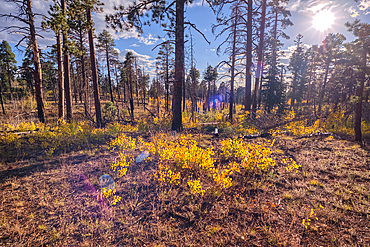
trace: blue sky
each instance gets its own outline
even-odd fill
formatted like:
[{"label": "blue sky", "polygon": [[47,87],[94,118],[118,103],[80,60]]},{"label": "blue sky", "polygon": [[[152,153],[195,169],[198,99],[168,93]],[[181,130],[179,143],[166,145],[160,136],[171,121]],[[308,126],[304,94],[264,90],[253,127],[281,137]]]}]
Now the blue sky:
[{"label": "blue sky", "polygon": [[[323,1],[315,0],[291,0],[287,7],[291,12],[291,20],[295,25],[288,28],[285,32],[290,36],[290,40],[283,40],[285,56],[280,62],[287,63],[290,55],[294,48],[294,39],[299,32],[304,36],[303,43],[308,45],[319,44],[329,32],[344,34],[348,41],[355,39],[346,29],[344,23],[348,21],[352,22],[357,18],[364,22],[370,23],[370,0],[361,0],[357,2],[350,0]],[[206,3],[202,4],[202,0],[195,0],[193,6],[186,6],[186,19],[196,25],[198,29],[202,31],[211,43],[210,46],[196,30],[192,30],[195,40],[195,56],[197,68],[203,73],[208,64],[214,66],[226,58],[224,56],[217,57],[215,50],[222,40],[222,38],[215,40],[214,36],[211,31],[212,24],[217,23],[213,13]],[[144,27],[144,34],[139,38],[137,31],[116,33],[112,30],[108,29],[114,37],[122,61],[127,51],[132,51],[138,58],[138,62],[140,66],[145,66],[145,70],[154,75],[154,63],[159,49],[152,51],[153,47],[163,41],[157,37],[165,35],[160,27],[155,24]],[[335,23],[331,28],[325,31],[321,32],[312,27],[312,19],[315,14],[324,9],[329,9],[335,16]],[[102,0],[105,4],[103,13],[93,15],[93,19],[95,23],[96,34],[107,28],[104,19],[106,14],[113,13],[113,6],[121,4],[128,5],[131,1],[129,0],[117,1]],[[46,14],[52,1],[38,0],[34,0],[33,3],[34,12]],[[52,32],[42,33],[44,39],[39,38],[38,41],[42,50],[55,43],[55,39]],[[21,37],[19,34],[11,34],[6,31],[0,33],[0,41],[6,39],[13,47]],[[3,0],[0,0],[1,7],[0,13],[14,13],[14,5]],[[0,23],[0,30],[9,25],[19,24],[2,19]],[[24,54],[14,50],[18,61],[20,64]],[[224,67],[219,73],[227,73]],[[37,25],[40,25],[41,19],[37,19]]]}]

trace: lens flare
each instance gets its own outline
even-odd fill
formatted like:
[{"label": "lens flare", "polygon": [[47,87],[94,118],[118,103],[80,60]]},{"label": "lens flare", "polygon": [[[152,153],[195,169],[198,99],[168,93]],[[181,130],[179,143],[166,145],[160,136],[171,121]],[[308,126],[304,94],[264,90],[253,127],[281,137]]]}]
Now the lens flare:
[{"label": "lens flare", "polygon": [[102,190],[104,188],[108,191],[109,189],[114,190],[115,186],[114,181],[108,174],[106,174],[102,175],[99,179],[99,184]]},{"label": "lens flare", "polygon": [[135,158],[135,162],[137,163],[141,162],[147,158],[149,157],[149,152],[147,151],[143,151],[140,155]]}]

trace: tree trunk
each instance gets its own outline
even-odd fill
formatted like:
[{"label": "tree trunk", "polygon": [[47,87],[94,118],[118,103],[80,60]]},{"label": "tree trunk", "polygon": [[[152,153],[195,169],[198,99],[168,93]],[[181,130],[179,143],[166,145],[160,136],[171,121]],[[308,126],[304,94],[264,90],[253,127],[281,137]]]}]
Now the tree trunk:
[{"label": "tree trunk", "polygon": [[[97,127],[101,128],[103,124],[102,121],[101,109],[100,100],[99,90],[98,81],[98,77],[96,64],[95,51],[94,43],[93,38],[93,29],[92,25],[91,25],[88,30],[89,42],[90,54],[91,64],[93,83],[94,94],[95,106],[96,117]],[[87,7],[87,21],[91,23],[91,9]]]},{"label": "tree trunk", "polygon": [[[89,94],[89,84],[86,79],[85,62],[85,58],[83,52],[80,57],[81,65],[82,82],[82,86],[84,91],[83,93],[84,103],[85,116],[89,116],[90,115],[89,112],[90,111],[89,106],[88,100]],[[79,43],[80,49],[80,51],[83,51],[83,39],[82,30],[80,29],[79,39],[80,45]]]},{"label": "tree trunk", "polygon": [[260,34],[260,38],[258,48],[258,58],[256,75],[255,80],[255,85],[253,97],[252,109],[252,113],[256,114],[257,104],[257,97],[259,89],[258,87],[259,85],[259,81],[262,76],[261,71],[262,73],[262,65],[263,67],[262,60],[263,56],[264,38],[265,25],[266,5],[266,0],[262,0],[262,12],[261,17]]},{"label": "tree trunk", "polygon": [[233,34],[232,53],[231,75],[230,90],[229,110],[229,118],[231,123],[233,123],[233,113],[234,93],[234,89],[235,69],[236,42],[237,30],[238,6],[236,6],[236,10],[233,28]]},{"label": "tree trunk", "polygon": [[324,93],[326,85],[328,74],[330,62],[327,62],[326,65],[325,74],[323,84],[321,89],[320,92],[319,98],[318,113],[320,116],[322,106],[322,102],[324,95]]},{"label": "tree trunk", "polygon": [[62,55],[61,36],[60,31],[59,29],[56,33],[57,43],[57,50],[58,70],[58,83],[59,93],[58,112],[58,118],[63,118],[63,120],[65,116],[63,115],[65,114],[64,109],[65,104],[64,102],[65,98],[64,89],[64,83],[63,66]]},{"label": "tree trunk", "polygon": [[8,78],[9,86],[10,98],[12,102],[13,99],[13,94],[12,96],[13,89],[12,84],[11,73],[10,68],[7,68],[7,72]]},{"label": "tree trunk", "polygon": [[113,91],[110,72],[109,56],[108,50],[108,46],[106,46],[106,60],[108,72],[108,78],[110,93],[111,99],[111,101],[114,105]]},{"label": "tree trunk", "polygon": [[[78,103],[77,82],[76,77],[76,73],[74,71],[74,65],[73,65],[76,60],[74,61],[73,62],[71,57],[70,60],[71,58],[71,75],[72,73],[71,79],[71,83],[73,87],[73,94],[76,106]],[[77,62],[76,64],[76,71],[77,69]]]},{"label": "tree trunk", "polygon": [[145,87],[145,76],[144,67],[143,65],[142,74],[142,86],[143,96],[142,100],[144,113],[146,109],[145,104],[145,97],[146,95],[145,90],[146,92]]},{"label": "tree trunk", "polygon": [[[123,77],[123,102],[126,103],[127,102],[126,93],[126,82]],[[127,79],[127,71],[125,71],[126,75],[126,81]]]},{"label": "tree trunk", "polygon": [[136,81],[135,79],[136,89],[136,94],[137,102],[137,106],[139,106],[139,97],[138,82],[138,76],[137,63],[136,56],[135,58],[135,70],[136,78],[135,76]]},{"label": "tree trunk", "polygon": [[181,109],[182,93],[182,83],[184,79],[184,73],[183,75],[184,69],[184,8],[185,0],[176,0],[176,15],[175,38],[175,76],[173,98],[173,104],[172,108],[173,114],[172,125],[172,129],[179,131],[182,129],[182,113]]},{"label": "tree trunk", "polygon": [[[118,77],[118,71],[116,65],[118,64],[114,63],[114,68],[115,76],[117,87],[117,91],[118,101],[122,100],[121,99],[120,92],[119,87],[120,89],[120,83]],[[117,105],[118,107],[118,102]]]},{"label": "tree trunk", "polygon": [[[273,37],[272,54],[272,66],[274,73],[276,73],[277,54],[276,52],[277,46],[277,32],[278,14],[278,10],[274,10],[276,11],[274,19]],[[275,76],[275,74],[273,75]]]},{"label": "tree trunk", "polygon": [[39,53],[39,49],[37,44],[37,40],[34,21],[34,16],[31,4],[31,0],[27,0],[27,12],[29,20],[30,32],[30,41],[32,45],[33,56],[34,68],[34,78],[35,82],[36,100],[38,113],[38,117],[40,122],[45,123],[44,108],[42,93],[42,74]]},{"label": "tree trunk", "polygon": [[213,108],[215,111],[216,107],[216,103],[215,99],[216,93],[216,80],[214,80],[213,83],[213,97],[212,95],[213,101]]},{"label": "tree trunk", "polygon": [[131,64],[129,64],[127,68],[128,68],[127,71],[129,71],[128,74],[127,78],[128,90],[129,101],[130,109],[130,115],[132,120],[134,120],[134,111],[133,94],[132,76],[132,71]]},{"label": "tree trunk", "polygon": [[2,108],[3,114],[6,115],[6,112],[4,106],[3,100],[2,87],[1,82],[0,84],[0,100]]},{"label": "tree trunk", "polygon": [[[67,31],[65,28],[62,30],[63,40],[63,52],[64,58],[63,62],[64,72],[64,86],[65,90],[66,108],[66,117],[69,122],[72,118],[72,98],[70,80],[70,68],[69,55],[69,51],[67,37]],[[65,13],[65,0],[61,0],[61,5],[63,13]]]},{"label": "tree trunk", "polygon": [[245,111],[250,111],[251,99],[251,72],[250,72],[252,61],[252,24],[253,6],[253,2],[252,0],[248,0],[248,10],[247,37],[246,62],[246,78],[245,99]]},{"label": "tree trunk", "polygon": [[292,89],[291,104],[290,108],[293,109],[294,109],[296,97],[296,88],[297,78],[297,74],[295,73],[294,72],[292,84]]},{"label": "tree trunk", "polygon": [[311,83],[312,81],[313,73],[314,73],[313,69],[315,66],[315,61],[313,57],[312,61],[312,65],[310,69],[309,84],[307,94],[307,104],[308,106],[310,102],[312,97],[313,91],[313,83]]},{"label": "tree trunk", "polygon": [[210,111],[210,101],[209,103],[210,99],[210,81],[208,81],[208,85],[207,96],[207,111]]},{"label": "tree trunk", "polygon": [[132,71],[130,67],[129,79],[130,77],[129,82],[129,89],[130,97],[130,101],[131,117],[133,121],[134,119],[134,110],[133,95],[133,90],[132,75]]},{"label": "tree trunk", "polygon": [[156,93],[157,109],[157,113],[159,117],[160,112],[159,97],[159,81],[158,76],[157,74],[156,87]]},{"label": "tree trunk", "polygon": [[191,100],[191,118],[194,123],[196,122],[195,116],[194,113],[196,110],[197,103],[196,94],[196,80],[194,74],[195,73],[191,73],[190,77],[191,83],[189,92]]},{"label": "tree trunk", "polygon": [[356,94],[357,98],[358,97],[355,108],[355,124],[354,128],[355,132],[355,141],[362,142],[361,120],[362,118],[362,103],[364,87],[365,77],[366,64],[367,52],[366,42],[364,40],[363,42],[363,56],[362,60],[363,60],[362,68],[360,78],[360,84],[357,89]]},{"label": "tree trunk", "polygon": [[166,100],[165,104],[166,106],[166,111],[170,110],[169,109],[168,107],[169,101],[169,56],[168,52],[169,52],[167,49],[166,60],[166,81],[165,85],[166,95]]},{"label": "tree trunk", "polygon": [[259,84],[259,89],[260,89],[258,94],[257,97],[258,104],[258,108],[260,108],[262,100],[262,92],[261,94],[263,84],[263,80],[264,68],[263,63],[264,61],[262,56],[261,69],[261,76]]}]

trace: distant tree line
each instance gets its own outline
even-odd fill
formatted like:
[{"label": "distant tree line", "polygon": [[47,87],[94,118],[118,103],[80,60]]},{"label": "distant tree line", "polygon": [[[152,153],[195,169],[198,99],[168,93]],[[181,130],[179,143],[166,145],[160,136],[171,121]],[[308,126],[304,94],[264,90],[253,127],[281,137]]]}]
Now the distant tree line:
[{"label": "distant tree line", "polygon": [[[41,26],[36,28],[34,19],[39,13],[33,13],[31,0],[7,0],[17,7],[18,14],[1,14],[0,16],[23,22],[27,26],[21,27],[9,26],[6,30],[24,34],[19,43],[27,47],[21,66],[17,67],[14,54],[6,41],[2,42],[0,48],[0,95],[2,111],[5,115],[4,100],[12,100],[19,95],[30,93],[36,100],[38,117],[41,122],[45,122],[44,101],[46,96],[58,102],[58,116],[69,120],[73,118],[73,104],[83,103],[86,117],[95,122],[99,128],[103,125],[100,99],[107,96],[114,105],[127,107],[131,119],[135,118],[134,113],[135,105],[149,111],[147,107],[148,97],[152,97],[157,103],[158,113],[160,97],[164,99],[166,112],[172,113],[172,129],[178,130],[182,129],[182,111],[192,111],[192,119],[196,122],[194,112],[213,110],[217,96],[223,103],[222,108],[228,103],[230,122],[234,119],[235,102],[243,104],[243,109],[254,117],[259,108],[269,113],[274,110],[280,115],[288,108],[304,114],[310,108],[318,118],[343,107],[354,112],[356,140],[361,140],[361,124],[364,109],[369,101],[369,79],[368,59],[370,40],[370,25],[357,21],[345,24],[357,39],[346,44],[343,34],[329,34],[320,45],[307,46],[303,44],[304,37],[299,33],[295,39],[295,48],[287,66],[281,63],[283,40],[291,38],[283,31],[294,24],[290,21],[290,12],[286,7],[289,0],[258,0],[206,1],[215,13],[217,22],[213,25],[212,30],[216,38],[226,37],[217,48],[217,54],[225,54],[228,58],[213,67],[209,65],[205,71],[202,80],[194,58],[194,40],[192,34],[186,35],[187,28],[197,31],[209,42],[190,20],[185,19],[185,7],[194,1],[177,0],[169,2],[161,0],[141,0],[128,6],[118,6],[114,14],[106,16],[107,25],[117,30],[129,30],[134,27],[141,33],[144,25],[160,24],[166,34],[166,40],[155,47],[158,51],[155,76],[151,78],[132,52],[128,52],[121,63],[115,48],[115,43],[108,31],[104,30],[95,37],[91,12],[102,12],[102,3],[96,0],[53,0]],[[57,43],[48,51],[41,51],[37,43],[41,29],[52,30]],[[244,87],[235,88],[237,77],[244,77]],[[227,74],[219,75],[220,67],[229,69]],[[192,102],[188,110],[185,98]]]}]

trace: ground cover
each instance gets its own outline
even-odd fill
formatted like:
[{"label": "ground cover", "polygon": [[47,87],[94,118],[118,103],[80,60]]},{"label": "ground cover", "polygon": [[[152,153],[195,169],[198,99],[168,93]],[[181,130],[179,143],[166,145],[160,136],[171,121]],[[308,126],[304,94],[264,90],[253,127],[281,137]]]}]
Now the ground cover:
[{"label": "ground cover", "polygon": [[[336,134],[301,137],[308,132],[326,131],[325,123],[315,122],[306,127],[307,121],[295,121],[271,130],[264,138],[241,138],[240,135],[262,133],[241,114],[236,125],[231,125],[221,120],[215,125],[189,127],[182,134],[166,130],[166,118],[141,120],[135,124],[118,123],[109,125],[102,129],[96,129],[83,122],[66,123],[44,126],[36,124],[7,125],[1,138],[0,195],[0,245],[5,246],[300,246],[367,246],[370,241],[370,158],[368,147],[345,139]],[[115,182],[115,191],[103,191],[98,178],[107,173]],[[207,117],[212,122],[220,118],[216,113]],[[220,130],[220,135],[216,136],[212,133],[216,125]]]}]

